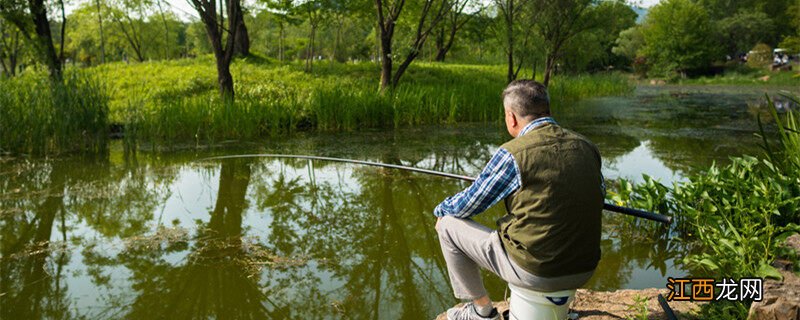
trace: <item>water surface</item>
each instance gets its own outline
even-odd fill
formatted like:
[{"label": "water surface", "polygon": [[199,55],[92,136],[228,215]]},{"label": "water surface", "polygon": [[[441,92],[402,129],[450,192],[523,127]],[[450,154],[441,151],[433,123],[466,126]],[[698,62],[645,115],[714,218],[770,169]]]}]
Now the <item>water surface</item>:
[{"label": "water surface", "polygon": [[[405,172],[325,162],[262,158],[197,161],[210,156],[267,152],[322,155],[392,163],[471,175],[477,174],[496,148],[509,138],[499,123],[332,134],[305,134],[251,143],[227,142],[225,146],[199,151],[145,152],[126,154],[115,144],[106,156],[47,159],[3,159],[0,164],[0,319],[79,318],[173,319],[182,318],[256,319],[269,318],[431,318],[454,303],[430,213],[439,201],[467,186],[464,182]],[[591,138],[601,148],[605,176],[639,181],[644,173],[670,184],[736,154],[757,153],[756,115],[763,114],[760,90],[706,91],[641,88],[633,96],[604,98],[559,105],[554,112],[558,122]],[[684,276],[687,272],[680,263],[685,249],[665,231],[650,227],[640,233],[617,214],[605,213],[602,260],[594,277],[586,287],[601,290],[665,286],[666,276]],[[495,299],[502,299],[506,284],[491,275],[484,281]],[[504,213],[499,205],[476,218],[489,226]]]}]

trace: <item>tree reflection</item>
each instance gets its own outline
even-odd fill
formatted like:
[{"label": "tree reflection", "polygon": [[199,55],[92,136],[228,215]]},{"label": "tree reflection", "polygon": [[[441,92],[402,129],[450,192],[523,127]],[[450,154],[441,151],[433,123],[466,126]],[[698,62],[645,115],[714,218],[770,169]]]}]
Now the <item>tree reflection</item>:
[{"label": "tree reflection", "polygon": [[[0,319],[35,319],[44,318],[63,319],[72,317],[70,305],[67,300],[67,289],[62,281],[62,269],[69,259],[64,250],[58,250],[59,246],[51,243],[51,238],[57,218],[59,217],[60,229],[65,232],[64,194],[67,177],[64,163],[55,161],[34,170],[27,170],[15,175],[7,175],[0,186],[0,194],[4,195],[0,202],[0,207],[9,211],[3,213],[0,223],[0,253]],[[29,197],[28,194],[42,194],[38,197]]]},{"label": "tree reflection", "polygon": [[[406,172],[323,162],[269,159],[231,160],[186,164],[194,155],[150,155],[140,153],[124,158],[60,167],[57,161],[10,179],[0,178],[0,224],[2,257],[0,267],[0,318],[74,318],[76,309],[91,318],[163,319],[168,318],[366,318],[430,318],[455,303],[430,213],[438,202],[467,186],[464,182]],[[340,156],[473,175],[478,173],[503,137],[500,133],[465,133],[453,130],[431,137],[441,143],[430,145],[428,136],[408,140],[400,133],[378,135],[384,144],[338,154],[325,153],[350,141],[312,140],[300,153]],[[640,226],[620,227],[606,230],[602,266],[592,287],[615,290],[632,282],[638,268],[670,271],[662,262],[674,257],[675,248],[667,241],[642,241],[658,233],[642,233]],[[187,209],[174,202],[187,190],[210,196],[196,198],[207,209],[189,213],[188,220],[160,212]],[[85,294],[106,306],[99,312],[87,298],[78,306],[75,291],[67,293],[65,274],[90,284],[93,293]],[[634,148],[639,140],[623,135],[598,137],[601,144]],[[71,246],[82,250],[82,260],[69,262],[69,252],[46,241],[67,239]],[[506,284],[492,275],[484,280],[493,298],[502,298]],[[475,219],[491,228],[504,209],[499,205]]]},{"label": "tree reflection", "polygon": [[[259,259],[266,258],[258,247],[246,247],[242,237],[243,231],[242,219],[244,210],[247,206],[246,196],[251,174],[250,165],[246,160],[223,160],[220,171],[216,202],[208,222],[200,225],[184,264],[177,266],[172,266],[164,261],[162,256],[153,256],[152,252],[133,252],[121,259],[131,269],[145,267],[135,280],[134,287],[140,290],[126,317],[136,319],[201,319],[205,318],[226,319],[260,319],[271,318],[285,309],[275,305],[270,305],[271,301],[259,286],[257,274],[253,274],[252,269]],[[160,272],[152,272],[147,268],[161,267]],[[168,246],[163,253],[171,251]]]}]

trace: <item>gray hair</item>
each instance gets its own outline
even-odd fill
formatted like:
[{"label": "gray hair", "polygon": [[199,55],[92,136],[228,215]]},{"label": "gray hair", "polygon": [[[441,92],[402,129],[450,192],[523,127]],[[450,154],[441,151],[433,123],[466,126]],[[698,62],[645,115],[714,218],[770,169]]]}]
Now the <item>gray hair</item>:
[{"label": "gray hair", "polygon": [[515,80],[508,84],[502,95],[504,106],[510,109],[515,115],[530,120],[550,115],[550,101],[546,86],[533,80]]}]

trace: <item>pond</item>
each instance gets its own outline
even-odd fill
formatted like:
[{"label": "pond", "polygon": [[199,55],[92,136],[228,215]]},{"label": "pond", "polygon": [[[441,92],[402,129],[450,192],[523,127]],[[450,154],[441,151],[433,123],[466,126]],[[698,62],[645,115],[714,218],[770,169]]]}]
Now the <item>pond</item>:
[{"label": "pond", "polygon": [[[410,318],[431,318],[456,302],[450,290],[431,212],[439,201],[467,186],[464,182],[406,172],[328,162],[263,158],[200,160],[212,156],[270,152],[275,153],[320,155],[392,163],[475,176],[499,145],[509,138],[499,123],[330,134],[303,134],[251,143],[226,142],[224,148],[185,151],[124,153],[117,143],[104,156],[48,159],[5,159],[0,162],[0,319],[77,318],[119,318],[142,319],[204,318],[235,319],[270,318]],[[558,106],[554,115],[562,125],[586,135],[598,145],[604,158],[603,172],[607,178],[624,177],[638,182],[645,173],[669,184],[734,155],[759,153],[756,116],[768,114],[760,106],[763,94],[758,90],[718,90],[644,87],[631,96],[594,99]],[[687,275],[680,261],[686,250],[663,229],[643,234],[623,223],[620,214],[605,212],[601,264],[587,288],[606,290],[665,286],[666,277]],[[505,284],[494,276],[484,280],[495,300],[503,299]],[[498,205],[476,219],[490,226],[504,212]]]}]

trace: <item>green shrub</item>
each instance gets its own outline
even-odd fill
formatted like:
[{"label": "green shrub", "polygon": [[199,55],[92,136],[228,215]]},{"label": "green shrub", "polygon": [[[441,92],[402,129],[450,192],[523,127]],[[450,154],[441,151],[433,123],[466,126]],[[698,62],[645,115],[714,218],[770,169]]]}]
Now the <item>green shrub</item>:
[{"label": "green shrub", "polygon": [[768,45],[762,43],[758,43],[755,47],[751,49],[750,53],[749,53],[747,62],[748,66],[755,68],[763,68],[770,65],[773,60],[772,48]]},{"label": "green shrub", "polygon": [[[781,244],[789,235],[800,232],[800,144],[800,132],[798,128],[797,111],[789,111],[784,117],[779,117],[773,106],[773,116],[777,121],[779,143],[775,146],[770,144],[763,129],[765,155],[759,158],[750,156],[732,158],[730,164],[723,166],[712,165],[706,172],[690,176],[688,182],[675,183],[671,189],[645,176],[645,183],[634,185],[622,180],[608,193],[612,200],[632,206],[674,215],[676,223],[676,230],[684,241],[697,248],[683,260],[695,276],[740,278],[749,277],[767,277],[780,278],[781,274],[770,265],[775,258],[780,256],[797,259],[796,255],[786,255]],[[703,318],[744,318],[748,310],[749,302],[715,302],[703,305]]]}]

